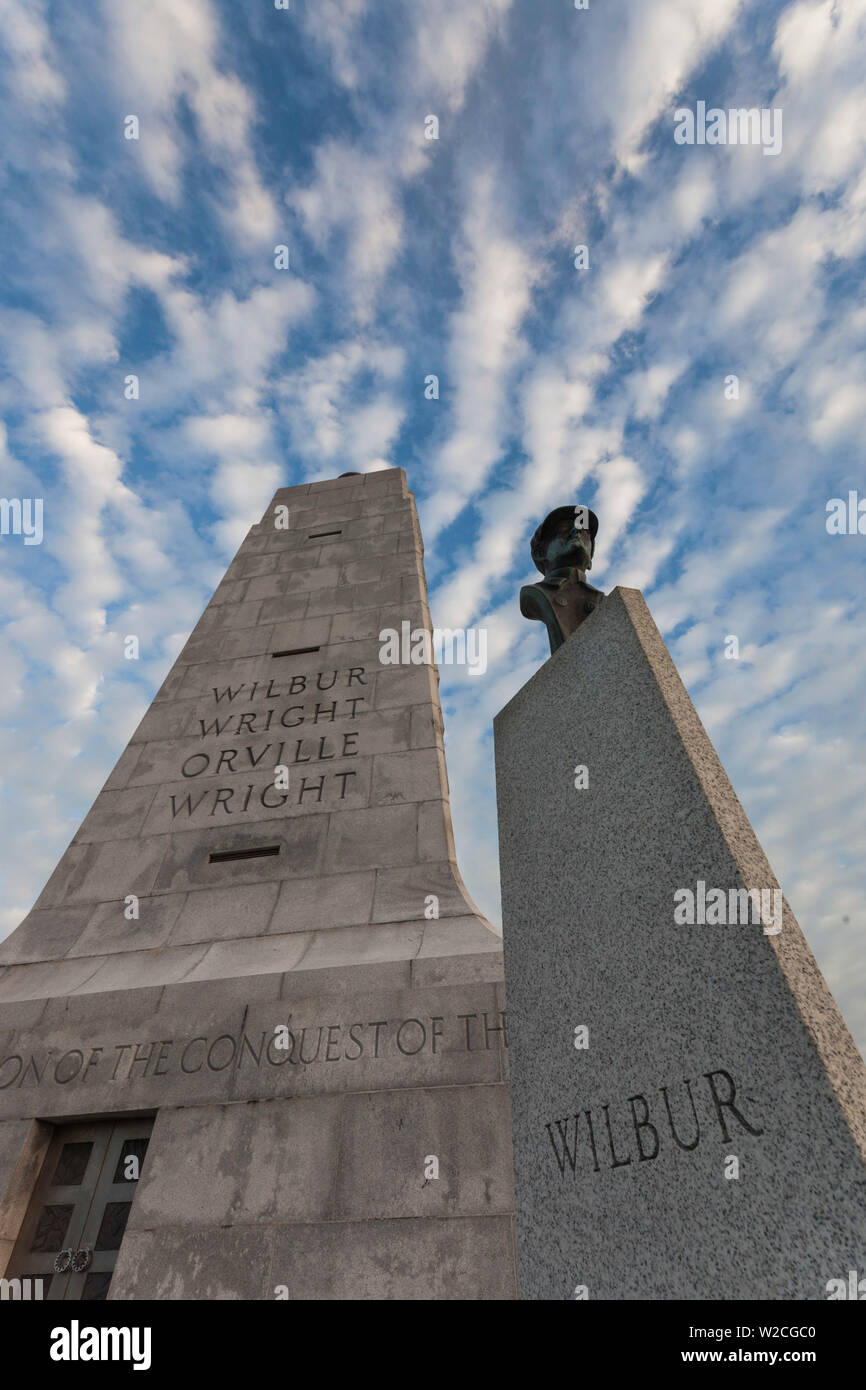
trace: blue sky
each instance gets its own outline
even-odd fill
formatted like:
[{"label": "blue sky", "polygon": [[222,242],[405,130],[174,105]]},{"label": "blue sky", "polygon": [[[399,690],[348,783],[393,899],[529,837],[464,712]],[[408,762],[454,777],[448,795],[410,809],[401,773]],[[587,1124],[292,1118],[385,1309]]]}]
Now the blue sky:
[{"label": "blue sky", "polygon": [[[0,399],[2,496],[45,498],[45,542],[0,539],[2,710],[2,932],[23,917],[95,796],[247,529],[279,486],[354,470],[403,465],[419,505],[435,624],[487,627],[490,667],[484,679],[441,668],[455,827],[462,872],[477,902],[499,920],[491,719],[545,656],[545,635],[517,611],[516,590],[532,576],[527,537],[550,507],[579,500],[601,516],[593,583],[640,587],[861,1048],[866,1046],[864,922],[864,536],[827,534],[826,501],[866,487],[863,471],[866,217],[866,1],[594,0],[581,12],[563,0],[293,1],[286,12],[262,0],[114,0],[76,5],[0,0],[0,118],[5,137]],[[781,109],[784,148],[773,158],[755,146],[679,146],[673,139],[676,108],[712,106]],[[124,661],[123,635],[139,634],[143,659]],[[274,269],[275,245],[290,247],[290,270]],[[140,399],[123,398],[127,374],[140,376]],[[589,246],[589,269],[574,269],[575,245]],[[424,399],[427,374],[440,377],[439,400]],[[140,139],[123,139],[127,115],[139,117]],[[740,660],[724,658],[727,635],[739,637]],[[425,139],[426,116],[439,118],[439,139]],[[739,398],[725,396],[728,375],[739,376]]]}]

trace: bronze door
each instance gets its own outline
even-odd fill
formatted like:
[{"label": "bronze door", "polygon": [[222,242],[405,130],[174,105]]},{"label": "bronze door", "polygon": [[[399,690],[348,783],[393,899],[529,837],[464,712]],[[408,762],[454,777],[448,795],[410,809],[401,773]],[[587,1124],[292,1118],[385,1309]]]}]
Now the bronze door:
[{"label": "bronze door", "polygon": [[67,1125],[57,1127],[19,1235],[6,1277],[43,1279],[43,1297],[52,1300],[105,1300],[139,1178],[153,1124],[152,1118]]}]

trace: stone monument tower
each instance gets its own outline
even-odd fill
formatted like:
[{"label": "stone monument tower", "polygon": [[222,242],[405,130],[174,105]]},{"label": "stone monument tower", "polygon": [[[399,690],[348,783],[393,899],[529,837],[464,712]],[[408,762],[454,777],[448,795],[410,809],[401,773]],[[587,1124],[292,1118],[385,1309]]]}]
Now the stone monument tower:
[{"label": "stone monument tower", "polygon": [[379,631],[430,628],[417,515],[401,469],[282,489],[249,535],[29,916],[0,948],[0,1274],[42,1281],[48,1299],[515,1298],[510,1121],[501,942],[467,897],[455,863],[435,666],[381,664]]}]

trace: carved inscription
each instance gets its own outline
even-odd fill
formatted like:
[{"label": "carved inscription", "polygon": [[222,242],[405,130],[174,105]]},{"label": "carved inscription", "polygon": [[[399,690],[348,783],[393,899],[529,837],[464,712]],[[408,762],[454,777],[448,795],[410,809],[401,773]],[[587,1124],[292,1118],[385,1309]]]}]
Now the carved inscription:
[{"label": "carved inscription", "polygon": [[163,1076],[287,1066],[291,1069],[305,1069],[313,1065],[356,1062],[362,1058],[406,1058],[425,1053],[484,1051],[508,1044],[504,1011],[456,1015],[412,1017],[398,1020],[339,1021],[299,1026],[287,1020],[288,1047],[281,1047],[274,1029],[200,1034],[191,1037],[126,1041],[98,1047],[11,1053],[0,1059],[0,1090],[39,1085],[86,1085],[93,1080],[126,1083]]},{"label": "carved inscription", "polygon": [[[757,1137],[765,1132],[744,1114],[733,1078],[725,1069],[704,1072],[696,1082],[688,1078],[678,1085],[658,1087],[658,1092],[636,1093],[617,1105],[603,1103],[547,1123],[545,1129],[561,1178],[589,1171],[597,1173],[604,1168],[616,1169],[657,1159],[664,1150],[694,1151],[702,1139],[715,1136],[727,1144],[744,1132]],[[749,1105],[754,1106],[753,1098],[746,1098]]]},{"label": "carved inscription", "polygon": [[[354,667],[347,670],[292,675],[287,681],[254,682],[212,689],[216,717],[198,718],[200,737],[226,739],[217,749],[187,754],[178,772],[184,782],[204,778],[253,775],[239,784],[191,788],[187,794],[169,793],[172,821],[223,819],[263,807],[271,811],[287,804],[309,806],[326,801],[343,801],[358,785],[358,773],[351,769],[328,770],[327,763],[359,756],[359,732],[328,733],[315,726],[356,718],[367,702],[358,688],[369,684],[364,667]],[[289,791],[274,786],[274,768],[289,768]],[[334,691],[332,699],[318,700],[317,694]],[[286,737],[286,731],[298,729],[298,735]],[[247,708],[266,701],[267,708]],[[256,769],[267,776],[255,778]]]}]

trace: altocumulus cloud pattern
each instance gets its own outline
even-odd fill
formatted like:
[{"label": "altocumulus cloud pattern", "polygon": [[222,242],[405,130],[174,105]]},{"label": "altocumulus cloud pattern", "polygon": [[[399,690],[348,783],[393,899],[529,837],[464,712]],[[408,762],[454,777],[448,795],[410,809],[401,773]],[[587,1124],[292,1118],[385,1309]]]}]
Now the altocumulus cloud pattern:
[{"label": "altocumulus cloud pattern", "polygon": [[[42,544],[2,536],[2,930],[10,931],[30,907],[243,537],[279,485],[403,465],[420,506],[434,624],[488,630],[488,668],[482,679],[447,664],[441,671],[459,860],[473,896],[495,918],[498,900],[490,720],[545,657],[545,632],[520,618],[515,593],[533,577],[527,537],[550,506],[579,499],[603,518],[591,581],[641,588],[843,1011],[864,1046],[863,585],[864,537],[827,531],[827,502],[861,489],[866,328],[861,295],[866,232],[866,0],[689,0],[552,3],[292,0],[289,9],[203,0],[117,0],[79,5],[1,0],[3,132],[2,496],[44,499]],[[782,112],[781,147],[767,159],[759,142],[678,142],[675,112],[747,109]],[[140,660],[124,659],[126,634],[139,635]]]}]

